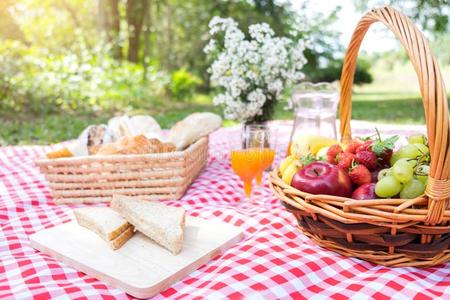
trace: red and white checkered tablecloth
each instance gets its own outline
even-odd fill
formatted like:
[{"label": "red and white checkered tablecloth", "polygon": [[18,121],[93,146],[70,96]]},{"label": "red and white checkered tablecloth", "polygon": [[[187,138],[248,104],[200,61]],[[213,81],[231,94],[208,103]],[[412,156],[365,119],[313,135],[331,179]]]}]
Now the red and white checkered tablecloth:
[{"label": "red and white checkered tablecloth", "polygon": [[[425,269],[407,268],[389,268],[354,259],[350,259],[318,247],[301,234],[295,226],[295,220],[272,195],[265,179],[263,188],[255,188],[253,203],[242,199],[242,183],[231,171],[228,161],[222,154],[226,153],[226,135],[233,134],[233,129],[223,129],[211,135],[210,144],[211,155],[207,167],[180,201],[167,201],[169,205],[183,206],[190,215],[211,219],[216,219],[244,228],[245,238],[239,243],[158,295],[156,299],[168,298],[179,299],[205,298],[212,299],[265,299],[284,298],[307,299],[370,299],[450,299],[450,264]],[[76,206],[55,205],[45,180],[32,162],[51,148],[48,147],[29,146],[0,148],[0,299],[92,298],[97,299],[127,299],[127,295],[121,291],[32,249],[28,237],[37,231],[69,221],[69,211]],[[279,123],[280,145],[286,145],[289,125]],[[362,133],[369,126],[361,125],[354,128]],[[412,127],[406,127],[408,133]]]}]

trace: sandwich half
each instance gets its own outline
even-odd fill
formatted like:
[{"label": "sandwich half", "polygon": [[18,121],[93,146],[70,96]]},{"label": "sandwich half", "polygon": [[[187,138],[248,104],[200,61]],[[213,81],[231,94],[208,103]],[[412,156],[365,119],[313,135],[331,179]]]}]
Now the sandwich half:
[{"label": "sandwich half", "polygon": [[180,253],[183,245],[185,222],[185,210],[182,208],[168,206],[156,201],[148,201],[137,198],[118,195],[114,195],[110,206],[121,215],[139,231],[160,245],[166,248],[174,254]]},{"label": "sandwich half", "polygon": [[134,235],[134,227],[115,211],[108,207],[84,207],[73,210],[78,223],[78,224],[89,229],[94,232],[107,242],[113,250],[118,249]]}]

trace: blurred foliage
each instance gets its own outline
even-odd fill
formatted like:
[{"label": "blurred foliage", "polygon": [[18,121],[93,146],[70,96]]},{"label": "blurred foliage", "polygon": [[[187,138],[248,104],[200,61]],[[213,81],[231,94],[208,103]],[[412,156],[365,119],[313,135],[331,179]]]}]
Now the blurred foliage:
[{"label": "blurred foliage", "polygon": [[164,84],[164,75],[152,70],[144,83],[142,66],[126,62],[120,63],[103,54],[102,48],[90,50],[85,49],[82,40],[76,43],[77,47],[68,53],[54,53],[36,46],[27,47],[17,41],[5,41],[0,46],[0,106],[1,110],[21,111],[25,110],[36,114],[43,113],[52,113],[61,109],[66,111],[73,110],[113,110],[122,108],[139,106],[144,99],[155,97],[161,92]]},{"label": "blurred foliage", "polygon": [[[307,74],[311,81],[316,82],[332,82],[340,78],[341,74],[343,61],[340,59],[332,62],[322,69],[312,70]],[[357,85],[367,84],[373,82],[373,77],[371,73],[371,62],[366,58],[359,57],[357,63],[354,78],[354,83]]]},{"label": "blurred foliage", "polygon": [[168,85],[171,96],[175,99],[179,101],[186,101],[191,99],[195,92],[197,88],[202,82],[200,78],[192,74],[183,68],[172,73],[171,79],[169,85]]},{"label": "blurred foliage", "polygon": [[450,33],[440,33],[442,34],[437,34],[430,44],[433,54],[434,54],[441,65],[450,65],[450,53],[449,49],[450,41]]},{"label": "blurred foliage", "polygon": [[[55,124],[65,118],[50,119],[52,114],[72,117],[93,115],[100,116],[139,110],[156,114],[171,114],[173,110],[178,111],[181,100],[188,100],[195,97],[199,92],[206,94],[214,93],[209,84],[208,66],[203,49],[209,38],[208,23],[213,16],[233,17],[243,29],[254,23],[268,22],[278,36],[288,36],[292,38],[307,37],[310,41],[306,55],[309,61],[304,70],[310,81],[324,80],[331,81],[338,79],[341,61],[344,51],[337,41],[339,35],[332,29],[339,6],[329,15],[314,13],[308,9],[312,2],[304,0],[300,9],[293,11],[289,1],[263,0],[95,0],[0,0],[0,121],[6,128],[30,131],[31,136],[25,140],[34,140],[32,126],[20,128],[22,120],[37,120],[53,129]],[[55,139],[39,126],[39,136],[46,134],[51,142]],[[98,117],[86,117],[79,124],[84,124]],[[211,109],[210,105],[195,108]],[[43,122],[47,117],[54,122]],[[368,73],[367,65],[362,66]],[[188,111],[185,104],[183,111]]]},{"label": "blurred foliage", "polygon": [[450,32],[450,0],[352,0],[360,11],[365,11],[374,7],[379,7],[385,5],[390,5],[407,15],[413,18],[420,25],[423,30],[435,33]]}]

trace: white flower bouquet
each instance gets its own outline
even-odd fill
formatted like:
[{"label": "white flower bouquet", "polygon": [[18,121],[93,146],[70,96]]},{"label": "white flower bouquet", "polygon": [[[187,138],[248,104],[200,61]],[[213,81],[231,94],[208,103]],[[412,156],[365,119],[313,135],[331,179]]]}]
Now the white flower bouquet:
[{"label": "white flower bouquet", "polygon": [[266,23],[256,24],[249,27],[249,38],[238,28],[238,24],[231,18],[225,18],[214,17],[209,23],[211,39],[204,50],[213,60],[210,70],[212,84],[222,88],[222,92],[213,98],[214,105],[223,105],[225,118],[249,123],[256,122],[261,122],[271,119],[275,103],[281,99],[284,90],[304,78],[304,74],[300,71],[306,62],[303,52],[305,48],[305,41],[301,39],[297,41],[284,37],[276,37],[270,26]]}]

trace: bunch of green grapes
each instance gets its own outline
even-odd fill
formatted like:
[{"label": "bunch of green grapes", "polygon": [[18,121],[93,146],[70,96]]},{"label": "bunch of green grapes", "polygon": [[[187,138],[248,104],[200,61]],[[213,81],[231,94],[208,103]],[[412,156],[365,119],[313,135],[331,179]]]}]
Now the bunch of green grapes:
[{"label": "bunch of green grapes", "polygon": [[411,199],[416,198],[424,193],[428,179],[429,171],[430,153],[426,137],[422,135],[415,135],[408,138],[408,144],[401,147],[398,151],[394,153],[390,161],[391,168],[387,168],[380,171],[378,175],[378,182],[376,183],[375,192],[377,196],[384,198],[394,197],[398,195],[404,199]]}]

